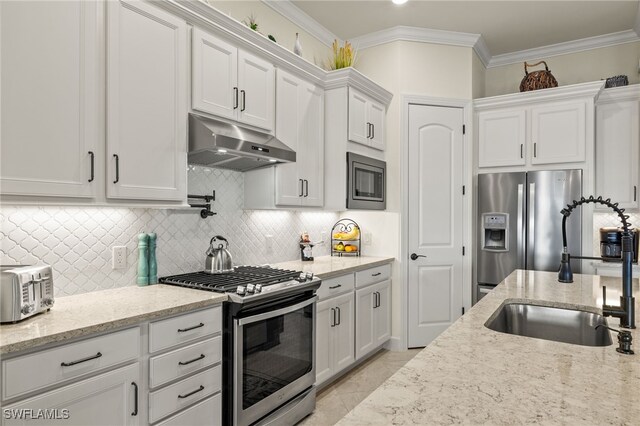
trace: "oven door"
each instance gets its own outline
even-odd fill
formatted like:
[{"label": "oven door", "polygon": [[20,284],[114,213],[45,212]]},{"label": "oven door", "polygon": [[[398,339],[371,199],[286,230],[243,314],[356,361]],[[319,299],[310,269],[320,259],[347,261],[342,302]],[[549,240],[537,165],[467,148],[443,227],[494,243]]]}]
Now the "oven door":
[{"label": "oven door", "polygon": [[234,343],[235,349],[234,372],[234,423],[238,425],[248,425],[258,420],[310,387],[315,383],[315,321],[317,295],[301,301],[298,299],[254,315],[234,320]]},{"label": "oven door", "polygon": [[348,168],[348,185],[347,208],[358,209],[378,209],[382,210],[386,208],[386,162],[348,152],[347,154]]}]

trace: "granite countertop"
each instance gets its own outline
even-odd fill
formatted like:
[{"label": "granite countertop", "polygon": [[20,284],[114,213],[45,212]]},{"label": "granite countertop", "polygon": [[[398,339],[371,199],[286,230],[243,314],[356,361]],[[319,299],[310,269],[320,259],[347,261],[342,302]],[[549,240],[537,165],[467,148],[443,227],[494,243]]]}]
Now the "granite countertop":
[{"label": "granite countertop", "polygon": [[[588,347],[499,333],[484,327],[485,321],[506,301],[536,301],[544,305],[579,308],[600,313],[602,285],[607,285],[607,303],[616,303],[621,292],[621,279],[575,274],[573,284],[557,283],[557,273],[516,270],[511,275],[341,420],[339,425],[380,424],[518,424],[531,423],[554,424],[637,424],[640,420],[640,329],[632,330],[635,355],[623,355],[616,352],[616,334],[612,333],[613,345],[604,347]],[[636,312],[640,312],[639,284],[636,278],[633,284],[636,300]],[[619,320],[608,317],[609,326],[618,327]]]},{"label": "granite countertop", "polygon": [[227,300],[227,295],[166,285],[158,284],[143,287],[131,286],[56,298],[55,303],[49,312],[42,313],[15,324],[0,325],[0,354],[5,354],[39,347],[43,345],[107,331],[167,316],[222,303]]},{"label": "granite countertop", "polygon": [[298,260],[278,263],[271,265],[274,267],[297,270],[305,272],[310,272],[322,279],[326,279],[386,264],[393,262],[395,258],[389,257],[383,257],[363,256],[359,257],[353,256],[336,257],[328,256],[315,257],[314,261],[304,261]]}]

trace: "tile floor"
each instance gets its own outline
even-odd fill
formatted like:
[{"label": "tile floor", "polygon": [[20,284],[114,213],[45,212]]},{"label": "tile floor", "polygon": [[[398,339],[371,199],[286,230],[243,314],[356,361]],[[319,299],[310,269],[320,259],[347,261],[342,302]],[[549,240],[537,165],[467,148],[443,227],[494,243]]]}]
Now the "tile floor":
[{"label": "tile floor", "polygon": [[365,362],[352,370],[344,376],[322,390],[317,396],[315,412],[299,424],[305,426],[328,426],[334,424],[343,417],[418,353],[422,349],[413,349],[408,351],[396,352],[383,350],[374,355]]}]

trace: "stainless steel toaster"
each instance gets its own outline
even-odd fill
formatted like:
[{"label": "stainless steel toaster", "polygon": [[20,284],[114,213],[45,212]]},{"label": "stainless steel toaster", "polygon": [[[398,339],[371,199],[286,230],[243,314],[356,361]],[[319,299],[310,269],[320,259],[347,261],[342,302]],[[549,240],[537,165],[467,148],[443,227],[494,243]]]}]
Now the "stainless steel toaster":
[{"label": "stainless steel toaster", "polygon": [[52,268],[47,265],[30,266],[22,265],[14,265],[10,266],[0,265],[0,323],[14,323],[51,308],[54,303],[54,294]]}]

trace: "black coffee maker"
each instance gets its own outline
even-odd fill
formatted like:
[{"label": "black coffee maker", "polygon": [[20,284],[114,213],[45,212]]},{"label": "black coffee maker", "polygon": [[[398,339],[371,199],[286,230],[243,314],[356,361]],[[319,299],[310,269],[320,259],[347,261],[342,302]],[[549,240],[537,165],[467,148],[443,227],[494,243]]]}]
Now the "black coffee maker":
[{"label": "black coffee maker", "polygon": [[[622,262],[622,229],[615,227],[604,227],[599,229],[600,237],[600,254],[604,261],[609,262]],[[638,258],[639,228],[634,228],[631,230],[633,241],[632,245],[633,251],[633,262],[638,264]]]}]

